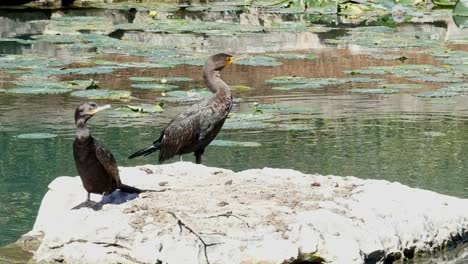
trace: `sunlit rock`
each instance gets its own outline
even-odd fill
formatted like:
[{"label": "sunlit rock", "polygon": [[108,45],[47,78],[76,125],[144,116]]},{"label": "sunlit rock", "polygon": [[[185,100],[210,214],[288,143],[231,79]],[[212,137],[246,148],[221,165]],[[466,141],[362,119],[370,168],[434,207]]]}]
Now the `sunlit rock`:
[{"label": "sunlit rock", "polygon": [[[99,208],[75,207],[85,200],[86,194],[78,177],[59,177],[49,185],[49,189],[42,202],[33,230],[22,238],[38,237],[41,242],[33,257],[33,261],[76,263],[208,263],[265,263],[291,263],[295,260],[308,260],[312,263],[369,263],[428,254],[456,245],[467,238],[468,216],[468,200],[456,198],[381,180],[365,180],[352,177],[309,175],[292,170],[263,168],[237,172],[184,162],[158,166],[150,165],[138,167],[120,168],[123,182],[140,188],[154,190],[132,197],[118,198],[123,194],[118,191],[104,200],[104,205]],[[93,195],[92,200],[97,203],[102,198],[98,195]]]}]

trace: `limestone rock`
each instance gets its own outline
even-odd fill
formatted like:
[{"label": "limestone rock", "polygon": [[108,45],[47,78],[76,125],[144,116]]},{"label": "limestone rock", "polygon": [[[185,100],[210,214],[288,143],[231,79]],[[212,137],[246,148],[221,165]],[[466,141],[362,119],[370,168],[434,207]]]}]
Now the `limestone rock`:
[{"label": "limestone rock", "polygon": [[[145,189],[157,190],[144,193],[133,199],[118,192],[107,198],[108,203],[98,210],[87,208],[72,209],[84,201],[87,196],[78,177],[59,177],[52,182],[42,202],[34,229],[24,236],[43,236],[42,241],[33,258],[35,262],[96,263],[245,263],[291,263],[297,259],[308,260],[312,263],[377,263],[392,259],[432,253],[468,239],[468,200],[460,199],[381,180],[364,180],[352,177],[309,175],[292,170],[263,168],[237,172],[184,162],[158,166],[150,165],[131,168],[120,168],[123,183]],[[101,196],[96,195],[91,198],[97,202]]]}]

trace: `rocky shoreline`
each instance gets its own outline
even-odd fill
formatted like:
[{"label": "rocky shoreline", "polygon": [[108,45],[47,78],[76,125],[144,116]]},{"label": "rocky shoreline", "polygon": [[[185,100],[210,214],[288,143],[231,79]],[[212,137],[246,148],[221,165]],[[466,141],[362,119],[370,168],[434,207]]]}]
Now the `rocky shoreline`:
[{"label": "rocky shoreline", "polygon": [[[84,201],[86,194],[82,187],[79,177],[59,177],[52,182],[42,202],[33,230],[23,236],[18,243],[33,254],[32,263],[279,263],[357,263],[391,263],[395,260],[427,256],[434,258],[443,257],[445,263],[462,263],[468,259],[466,249],[450,261],[440,253],[468,241],[468,200],[456,198],[381,180],[365,180],[354,177],[311,175],[288,169],[255,169],[238,172],[184,162],[178,162],[160,166],[120,167],[123,182],[154,191],[141,194],[137,198],[124,195],[118,191],[106,198],[106,204],[100,208],[86,208],[72,209]],[[101,198],[94,195],[93,200],[97,201]]]}]

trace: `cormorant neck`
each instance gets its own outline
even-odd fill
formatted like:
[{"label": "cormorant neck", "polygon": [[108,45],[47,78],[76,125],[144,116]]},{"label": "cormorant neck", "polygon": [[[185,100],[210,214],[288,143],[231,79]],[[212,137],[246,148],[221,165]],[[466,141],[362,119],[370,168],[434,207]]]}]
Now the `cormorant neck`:
[{"label": "cormorant neck", "polygon": [[203,75],[205,83],[212,92],[216,94],[216,96],[229,97],[231,96],[231,92],[229,87],[220,77],[220,71],[217,71],[213,69],[205,68],[204,67],[203,74]]},{"label": "cormorant neck", "polygon": [[90,132],[86,124],[86,120],[80,119],[79,119],[76,124],[77,129],[76,132],[76,137],[80,142],[84,142],[88,140],[90,136]]}]

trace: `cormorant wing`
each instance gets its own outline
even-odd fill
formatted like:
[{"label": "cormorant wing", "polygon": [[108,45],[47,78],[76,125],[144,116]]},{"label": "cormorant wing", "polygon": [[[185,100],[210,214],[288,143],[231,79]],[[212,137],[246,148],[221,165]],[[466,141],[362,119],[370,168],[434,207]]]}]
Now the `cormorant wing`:
[{"label": "cormorant wing", "polygon": [[121,183],[119,175],[119,173],[116,161],[113,155],[110,150],[107,149],[103,144],[96,140],[95,139],[96,152],[96,156],[109,175],[119,184]]},{"label": "cormorant wing", "polygon": [[198,138],[200,131],[200,118],[205,107],[200,106],[201,103],[191,106],[183,112],[177,115],[166,127],[163,131],[160,138],[161,145],[159,157],[159,161],[160,163],[174,156],[182,149],[186,146],[194,143]]}]

